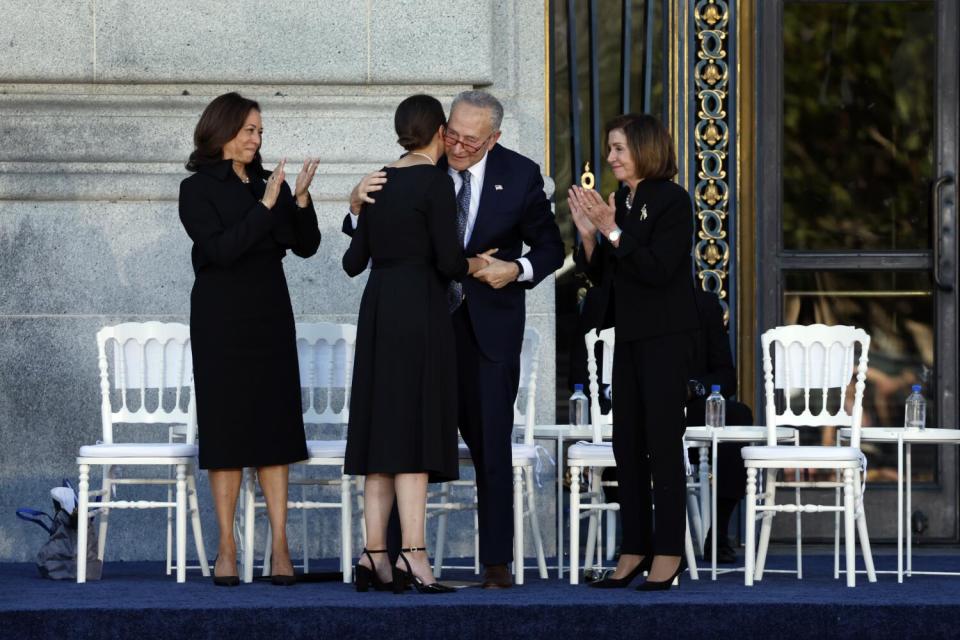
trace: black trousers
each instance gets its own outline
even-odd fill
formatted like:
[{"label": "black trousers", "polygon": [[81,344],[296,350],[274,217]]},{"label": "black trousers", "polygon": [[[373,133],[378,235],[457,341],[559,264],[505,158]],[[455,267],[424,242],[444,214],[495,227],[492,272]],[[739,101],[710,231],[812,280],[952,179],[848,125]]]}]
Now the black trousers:
[{"label": "black trousers", "polygon": [[469,301],[465,301],[452,315],[457,350],[458,370],[459,417],[460,432],[470,451],[475,469],[478,498],[478,513],[480,560],[485,565],[509,564],[513,557],[512,440],[514,405],[519,384],[520,354],[516,353],[506,362],[497,362],[486,358],[479,347],[467,308]]},{"label": "black trousers", "polygon": [[[617,467],[623,540],[620,553],[682,556],[686,523],[685,503],[686,489],[682,438],[685,427],[684,414],[687,373],[694,344],[693,333],[680,333],[643,340],[616,343],[613,367],[613,449]],[[656,503],[656,522],[654,527],[653,503]],[[654,487],[651,501],[651,479]]]}]

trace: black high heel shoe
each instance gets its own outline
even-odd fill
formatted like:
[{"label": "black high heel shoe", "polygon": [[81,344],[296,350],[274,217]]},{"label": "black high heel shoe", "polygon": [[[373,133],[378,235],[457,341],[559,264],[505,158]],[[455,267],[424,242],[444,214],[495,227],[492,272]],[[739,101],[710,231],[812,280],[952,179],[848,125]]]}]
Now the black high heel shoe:
[{"label": "black high heel shoe", "polygon": [[640,573],[645,571],[649,572],[652,565],[652,554],[648,554],[644,558],[628,575],[622,578],[617,578],[607,577],[595,582],[588,583],[589,587],[601,589],[626,588]]},{"label": "black high heel shoe", "polygon": [[394,565],[392,570],[393,572],[393,589],[395,594],[399,594],[406,590],[411,585],[416,589],[418,593],[431,594],[451,593],[455,591],[454,588],[435,582],[426,585],[420,577],[413,574],[411,566],[409,562],[403,554],[405,552],[427,551],[425,547],[415,547],[413,548],[403,548],[398,558],[403,560],[406,567],[406,571]]},{"label": "black high heel shoe", "polygon": [[[652,581],[648,579],[635,588],[638,591],[648,591],[667,590],[671,587],[673,583],[686,568],[686,562],[684,558],[681,559],[677,569],[671,577],[664,581]],[[679,579],[678,581],[678,588],[679,586]]]},{"label": "black high heel shoe", "polygon": [[238,575],[224,576],[216,576],[216,563],[218,559],[218,555],[214,561],[214,567],[211,572],[213,579],[214,586],[234,587],[240,585],[240,580]]},{"label": "black high heel shoe", "polygon": [[370,562],[371,566],[369,568],[358,563],[355,566],[355,586],[357,592],[367,592],[371,586],[376,591],[388,591],[393,589],[393,582],[383,582],[380,578],[376,571],[374,559],[371,554],[387,553],[387,549],[373,550],[364,549],[361,555],[366,555]]}]

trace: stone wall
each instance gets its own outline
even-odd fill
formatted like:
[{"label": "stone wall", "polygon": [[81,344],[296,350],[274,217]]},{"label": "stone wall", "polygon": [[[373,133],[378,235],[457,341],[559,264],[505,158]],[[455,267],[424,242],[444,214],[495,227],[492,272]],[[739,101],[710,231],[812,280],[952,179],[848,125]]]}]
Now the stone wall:
[{"label": "stone wall", "polygon": [[[192,280],[188,240],[178,221],[176,198],[196,119],[210,98],[233,89],[261,101],[265,129],[263,153],[267,166],[286,156],[293,175],[305,155],[320,156],[322,163],[312,189],[324,238],[318,255],[306,261],[290,256],[285,265],[298,320],[354,321],[365,278],[348,279],[339,265],[348,240],[339,231],[349,189],[362,175],[398,156],[391,120],[396,103],[413,92],[429,92],[447,104],[463,88],[487,87],[505,102],[502,143],[542,163],[544,156],[544,3],[521,0],[341,0],[334,2],[232,0],[228,2],[90,0],[36,1],[6,6],[0,36],[5,55],[0,74],[0,350],[0,514],[0,561],[28,561],[42,542],[41,531],[12,518],[16,506],[48,506],[47,490],[65,477],[76,479],[76,448],[100,438],[98,378],[94,334],[100,326],[125,321],[187,321]],[[158,559],[164,557],[163,514],[124,511],[113,516],[106,559]],[[540,423],[554,421],[554,292],[551,278],[528,296],[529,323],[544,335],[537,406]],[[323,515],[309,536],[311,556],[337,554],[337,515]],[[216,542],[208,485],[202,476],[200,494],[208,554]],[[473,524],[470,516],[454,524],[453,552],[472,553],[472,538],[462,528]],[[552,484],[544,484],[542,528],[552,542]],[[291,528],[291,540],[299,555],[299,528]]]}]

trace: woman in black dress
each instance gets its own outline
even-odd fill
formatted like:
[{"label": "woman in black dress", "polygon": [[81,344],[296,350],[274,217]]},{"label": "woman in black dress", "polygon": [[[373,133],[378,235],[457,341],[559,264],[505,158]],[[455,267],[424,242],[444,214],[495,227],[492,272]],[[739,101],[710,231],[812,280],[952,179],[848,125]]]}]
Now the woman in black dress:
[{"label": "woman in black dress", "polygon": [[271,173],[262,168],[260,152],[262,128],[259,104],[232,92],[215,98],[204,111],[194,133],[195,149],[185,167],[195,173],[180,183],[179,216],[193,243],[191,256],[195,273],[190,322],[200,446],[199,466],[208,470],[220,534],[214,580],[217,585],[238,585],[233,524],[243,467],[256,467],[273,533],[274,584],[294,583],[285,530],[287,500],[288,464],[307,458],[301,403],[294,320],[282,262],[288,248],[303,259],[314,255],[320,244],[320,232],[308,190],[318,163],[308,158],[297,177],[294,195],[285,182],[284,161]]},{"label": "woman in black dress", "polygon": [[[388,180],[374,202],[363,206],[350,246],[343,258],[343,268],[352,278],[371,267],[360,308],[350,407],[345,473],[366,476],[364,510],[368,546],[357,563],[357,590],[392,588],[399,593],[413,583],[419,592],[440,593],[453,591],[434,580],[424,545],[426,485],[458,478],[457,425],[457,387],[455,346],[447,299],[449,281],[462,279],[486,264],[481,257],[466,259],[458,241],[453,180],[435,164],[444,154],[443,135],[445,119],[441,104],[433,97],[418,94],[402,101],[395,114],[395,128],[406,154],[385,169]],[[384,561],[387,521],[396,495],[404,548],[394,568]]]},{"label": "woman in black dress", "polygon": [[[639,590],[667,589],[680,571],[686,521],[685,506],[686,492],[682,442],[688,373],[699,326],[691,269],[693,217],[690,195],[671,179],[677,171],[671,136],[653,116],[628,114],[613,119],[607,126],[609,164],[623,188],[604,199],[595,191],[572,186],[569,193],[570,210],[582,242],[575,259],[599,290],[598,316],[588,326],[616,327],[613,372],[613,447],[617,468],[623,538],[617,568],[611,577],[590,585],[602,588],[626,587],[643,569],[650,572]],[[651,479],[656,510],[655,528],[651,498]]]}]

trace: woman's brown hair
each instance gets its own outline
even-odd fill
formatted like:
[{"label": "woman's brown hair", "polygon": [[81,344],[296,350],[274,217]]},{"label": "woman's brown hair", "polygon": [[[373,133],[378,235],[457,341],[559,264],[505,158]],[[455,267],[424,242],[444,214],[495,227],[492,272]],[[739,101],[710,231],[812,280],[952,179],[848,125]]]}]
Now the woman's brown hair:
[{"label": "woman's brown hair", "polygon": [[[237,135],[252,110],[261,111],[258,102],[244,97],[234,91],[219,96],[209,103],[202,114],[194,132],[194,149],[185,165],[187,171],[197,171],[201,166],[220,162],[223,158],[223,146]],[[253,174],[263,173],[261,156],[258,149],[253,161],[247,166],[254,169]]]},{"label": "woman's brown hair", "polygon": [[624,132],[629,150],[635,165],[637,176],[641,179],[670,179],[678,173],[676,158],[672,137],[656,117],[648,114],[631,114],[618,115],[606,124],[606,134],[618,129]]},{"label": "woman's brown hair", "polygon": [[417,94],[404,99],[398,106],[395,113],[395,130],[398,136],[398,144],[408,151],[424,147],[429,144],[440,127],[446,124],[446,120],[442,105],[436,98],[423,94]]}]

